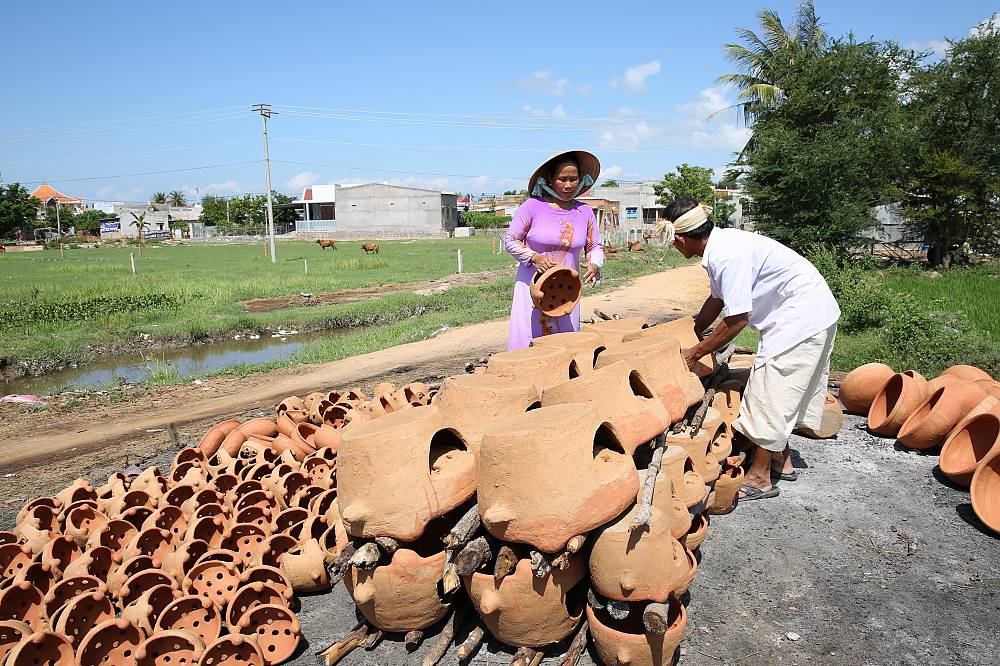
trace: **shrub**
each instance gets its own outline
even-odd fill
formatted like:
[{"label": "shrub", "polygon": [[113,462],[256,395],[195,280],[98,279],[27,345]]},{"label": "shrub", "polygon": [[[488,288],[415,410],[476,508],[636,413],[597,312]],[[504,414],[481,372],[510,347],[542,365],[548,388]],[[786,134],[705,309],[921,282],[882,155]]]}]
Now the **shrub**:
[{"label": "shrub", "polygon": [[509,226],[511,220],[510,216],[500,215],[490,211],[462,211],[459,215],[461,223],[465,226],[479,229],[502,228]]}]

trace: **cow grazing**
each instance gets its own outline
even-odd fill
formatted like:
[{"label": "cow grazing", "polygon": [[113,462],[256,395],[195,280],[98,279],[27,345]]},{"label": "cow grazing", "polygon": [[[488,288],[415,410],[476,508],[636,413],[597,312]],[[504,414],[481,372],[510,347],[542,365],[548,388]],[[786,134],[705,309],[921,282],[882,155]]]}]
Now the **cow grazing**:
[{"label": "cow grazing", "polygon": [[645,250],[643,243],[638,241],[634,241],[629,243],[629,252],[641,252]]},{"label": "cow grazing", "polygon": [[609,245],[604,245],[604,250],[605,254],[613,254],[617,253],[617,249],[613,246]]},{"label": "cow grazing", "polygon": [[325,251],[325,249],[330,248],[335,250],[337,249],[336,240],[321,240],[319,239],[314,242],[320,245],[321,249]]},{"label": "cow grazing", "polygon": [[360,248],[367,253],[365,254],[379,254],[380,250],[378,243],[363,243]]}]

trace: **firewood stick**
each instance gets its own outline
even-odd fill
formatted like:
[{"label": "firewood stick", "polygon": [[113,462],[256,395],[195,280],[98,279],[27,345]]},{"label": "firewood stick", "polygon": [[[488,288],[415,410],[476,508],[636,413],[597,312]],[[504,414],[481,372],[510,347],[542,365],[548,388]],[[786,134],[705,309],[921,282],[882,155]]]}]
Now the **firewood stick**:
[{"label": "firewood stick", "polygon": [[648,632],[659,635],[664,635],[669,627],[669,606],[659,603],[649,603],[643,611],[643,623]]},{"label": "firewood stick", "polygon": [[498,582],[508,575],[513,572],[516,567],[518,559],[517,556],[509,546],[504,545],[499,550],[496,561],[494,571],[494,577]]},{"label": "firewood stick", "polygon": [[603,320],[610,320],[613,318],[600,310],[596,308],[594,310],[594,314]]},{"label": "firewood stick", "polygon": [[361,569],[372,569],[376,567],[381,556],[381,552],[376,544],[372,542],[368,542],[359,548],[351,557],[349,561],[351,565]]},{"label": "firewood stick", "polygon": [[457,648],[457,655],[460,660],[466,660],[472,657],[478,649],[484,638],[485,632],[482,626],[476,626],[469,634],[465,641]]},{"label": "firewood stick", "polygon": [[413,630],[406,633],[404,639],[405,646],[408,651],[412,652],[419,648],[423,641],[424,637],[423,631],[419,630]]},{"label": "firewood stick", "polygon": [[493,558],[493,552],[488,539],[484,536],[480,536],[469,542],[457,555],[455,559],[455,563],[458,575],[463,576],[468,575],[476,571],[484,564]]},{"label": "firewood stick", "polygon": [[520,647],[515,653],[510,664],[513,666],[528,666],[536,656],[536,651],[530,648],[524,647]]},{"label": "firewood stick", "polygon": [[443,576],[442,589],[444,594],[449,595],[458,590],[461,586],[461,580],[458,572],[458,568],[456,564],[450,563]]},{"label": "firewood stick", "polygon": [[425,656],[422,662],[422,666],[435,666],[443,657],[452,643],[457,628],[465,620],[466,614],[467,604],[458,604],[452,612],[430,649]]},{"label": "firewood stick", "polygon": [[725,378],[728,377],[729,369],[727,363],[722,363],[713,374],[701,404],[690,420],[690,436],[694,437],[698,430],[700,429],[718,387]]},{"label": "firewood stick", "polygon": [[529,663],[528,666],[539,666],[544,658],[545,656],[544,651],[537,651],[534,656]]},{"label": "firewood stick", "polygon": [[316,653],[321,658],[326,666],[332,666],[336,664],[366,639],[369,629],[368,623],[362,623],[359,627],[354,630],[338,641],[335,642],[325,649]]},{"label": "firewood stick", "polygon": [[578,535],[569,539],[566,546],[566,552],[573,554],[578,552],[583,546],[586,540],[586,535]]},{"label": "firewood stick", "polygon": [[357,546],[354,542],[350,542],[332,562],[328,564],[328,568],[332,585],[339,583],[350,568],[350,560],[356,551]]},{"label": "firewood stick", "polygon": [[396,539],[389,537],[375,537],[374,542],[387,557],[391,557],[399,547],[399,543]]},{"label": "firewood stick", "polygon": [[531,566],[533,573],[536,578],[543,578],[548,575],[552,569],[552,565],[546,556],[542,553],[533,549],[530,554]]},{"label": "firewood stick", "polygon": [[630,613],[630,606],[626,602],[610,599],[606,599],[606,610],[611,617],[617,620],[623,620],[627,618]]},{"label": "firewood stick", "polygon": [[471,540],[481,524],[481,520],[478,509],[478,505],[474,505],[459,520],[453,528],[442,539],[446,548],[450,550],[459,549]]},{"label": "firewood stick", "polygon": [[660,471],[663,457],[667,447],[661,443],[655,449],[644,480],[642,497],[634,517],[629,527],[630,531],[649,526],[652,517],[651,508],[657,477]]},{"label": "firewood stick", "polygon": [[588,638],[588,625],[587,620],[583,620],[580,626],[559,666],[575,666],[586,647]]},{"label": "firewood stick", "polygon": [[550,561],[553,568],[557,568],[561,570],[567,570],[571,564],[573,555],[580,550],[585,542],[586,535],[578,535],[573,537],[568,541],[564,551]]},{"label": "firewood stick", "polygon": [[360,647],[366,650],[372,650],[380,643],[384,635],[381,630],[376,630],[374,633],[370,634],[366,639],[361,642]]}]

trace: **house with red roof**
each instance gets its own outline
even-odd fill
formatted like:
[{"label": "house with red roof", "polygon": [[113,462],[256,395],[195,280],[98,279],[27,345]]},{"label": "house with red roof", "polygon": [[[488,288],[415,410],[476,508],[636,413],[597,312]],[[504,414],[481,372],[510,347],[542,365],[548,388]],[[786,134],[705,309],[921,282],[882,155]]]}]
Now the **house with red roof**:
[{"label": "house with red roof", "polygon": [[40,202],[40,208],[44,207],[53,199],[58,200],[60,207],[69,208],[74,213],[81,213],[85,208],[85,203],[83,199],[69,196],[58,191],[47,183],[43,183],[30,193],[30,198],[34,198]]}]

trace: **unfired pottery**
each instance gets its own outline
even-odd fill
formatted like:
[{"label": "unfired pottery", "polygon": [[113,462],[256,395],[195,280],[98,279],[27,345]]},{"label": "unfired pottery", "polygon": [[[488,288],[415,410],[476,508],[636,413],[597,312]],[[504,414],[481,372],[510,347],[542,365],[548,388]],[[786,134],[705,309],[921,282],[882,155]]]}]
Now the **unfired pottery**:
[{"label": "unfired pottery", "polygon": [[924,400],[905,421],[898,434],[898,441],[905,447],[915,449],[928,449],[942,443],[959,422],[977,405],[987,396],[986,392],[973,382],[962,381],[938,389]]},{"label": "unfired pottery", "polygon": [[686,625],[686,611],[683,605],[676,601],[671,601],[668,613],[669,626],[664,636],[646,632],[643,625],[641,615],[641,606],[634,605],[627,619],[618,622],[604,611],[596,611],[588,606],[586,610],[589,629],[594,645],[602,663],[608,666],[668,666],[673,663],[674,654],[684,636]]},{"label": "unfired pottery", "polygon": [[433,401],[433,405],[441,410],[442,416],[465,437],[469,447],[478,458],[483,433],[488,426],[500,418],[524,412],[540,403],[540,396],[534,385],[528,381],[517,381],[491,375],[466,374],[451,377],[445,381]]},{"label": "unfired pottery", "polygon": [[42,664],[49,666],[73,666],[74,662],[74,649],[67,638],[56,632],[41,630],[37,633],[29,634],[21,639],[10,651],[3,662],[5,666],[35,666]]},{"label": "unfired pottery", "polygon": [[743,483],[745,476],[742,466],[737,465],[725,465],[714,486],[714,498],[712,504],[706,507],[706,511],[711,515],[725,515],[731,512],[735,508],[739,491]]},{"label": "unfired pottery", "polygon": [[75,648],[79,645],[86,634],[95,626],[107,620],[115,618],[115,609],[109,597],[102,591],[95,591],[80,595],[67,602],[59,616],[57,623],[49,622],[53,629],[67,637]]},{"label": "unfired pottery", "polygon": [[578,331],[574,332],[555,333],[535,338],[532,342],[532,347],[550,348],[555,347],[564,349],[571,352],[576,363],[578,371],[582,374],[588,374],[593,370],[599,354],[605,349],[598,334],[589,332]]},{"label": "unfired pottery", "polygon": [[[659,336],[632,340],[602,352],[597,361],[597,367],[623,360],[638,370],[653,386],[667,407],[675,414],[680,407],[680,415],[674,420],[679,420],[688,407],[700,403],[705,391],[697,375],[689,370],[680,353],[680,343],[673,336]],[[669,390],[671,386],[678,388],[683,396],[683,407],[678,406],[672,407],[676,400],[676,392]]]},{"label": "unfired pottery", "polygon": [[881,363],[869,363],[857,367],[846,376],[841,385],[839,393],[839,399],[849,413],[867,415],[872,403],[880,392],[880,388],[885,384],[894,373],[890,367]]},{"label": "unfired pottery", "polygon": [[163,609],[157,621],[156,631],[183,629],[195,633],[206,645],[218,638],[222,630],[222,617],[219,611],[209,599],[195,595],[187,595],[176,599]]},{"label": "unfired pottery", "polygon": [[920,405],[926,397],[926,381],[922,384],[904,374],[898,373],[891,376],[881,388],[872,403],[868,413],[868,427],[874,433],[883,437],[895,437],[906,420]]},{"label": "unfired pottery", "polygon": [[533,384],[539,394],[549,388],[580,375],[582,371],[575,360],[573,352],[561,347],[549,347],[536,346],[527,348],[493,354],[488,361],[485,374],[516,382]]},{"label": "unfired pottery", "polygon": [[425,557],[405,547],[400,547],[393,553],[390,563],[370,570],[360,570],[353,566],[344,579],[344,583],[359,609],[372,624],[384,631],[407,631],[427,628],[445,616],[449,606],[438,597],[438,586],[443,576],[444,552],[439,552]]},{"label": "unfired pottery", "polygon": [[[694,319],[690,316],[685,316],[672,321],[662,323],[625,336],[622,341],[627,342],[631,340],[652,337],[671,336],[677,339],[681,349],[691,348],[700,342],[694,330]],[[716,366],[713,354],[707,354],[697,361],[691,370],[700,377],[704,377],[712,373]]]},{"label": "unfired pottery", "polygon": [[563,265],[557,265],[543,272],[537,272],[532,278],[530,293],[535,309],[550,317],[559,317],[571,313],[580,299],[582,292],[582,284],[578,271]]},{"label": "unfired pottery", "polygon": [[205,648],[204,644],[195,634],[181,630],[171,630],[162,632],[149,637],[138,646],[135,652],[135,666],[195,666]]},{"label": "unfired pottery", "polygon": [[625,335],[641,330],[648,327],[646,319],[642,317],[632,317],[619,319],[603,320],[592,323],[585,323],[581,325],[581,331],[594,332],[601,336],[602,344],[607,348],[621,344]]},{"label": "unfired pottery", "polygon": [[137,647],[144,639],[142,632],[126,619],[111,619],[100,623],[84,636],[77,651],[77,661],[79,666],[101,666],[113,664],[130,664],[134,662],[134,654]]},{"label": "unfired pottery", "polygon": [[1000,417],[991,413],[978,415],[964,422],[962,427],[950,435],[942,447],[939,462],[940,470],[954,483],[963,487],[968,487],[978,466],[992,451],[997,449],[1000,441]]},{"label": "unfired pottery", "polygon": [[26,581],[13,583],[5,589],[0,592],[0,621],[6,621],[13,620],[25,623],[34,631],[41,631],[46,625],[46,618],[44,600],[42,592]]}]

